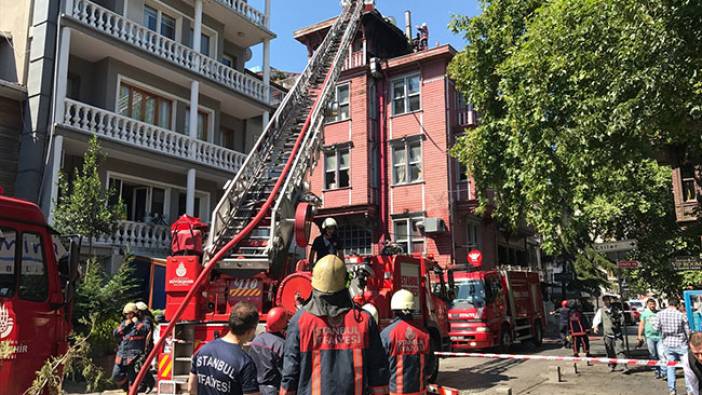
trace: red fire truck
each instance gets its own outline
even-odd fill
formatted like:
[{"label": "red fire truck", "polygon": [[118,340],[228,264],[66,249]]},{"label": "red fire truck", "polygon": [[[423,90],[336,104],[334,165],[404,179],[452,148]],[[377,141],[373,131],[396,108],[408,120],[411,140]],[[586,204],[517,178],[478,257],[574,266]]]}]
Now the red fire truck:
[{"label": "red fire truck", "polygon": [[26,201],[3,196],[0,189],[0,394],[22,394],[31,384],[37,371],[49,357],[63,354],[67,348],[67,337],[71,330],[71,301],[77,272],[78,252],[77,245],[72,243],[69,256],[57,260],[58,250],[62,248],[53,240],[55,235],[48,226],[38,206]]},{"label": "red fire truck", "polygon": [[526,271],[477,270],[475,271],[455,271],[451,272],[454,294],[448,315],[450,326],[451,349],[456,350],[472,350],[499,347],[506,351],[514,341],[531,341],[537,345],[541,345],[545,321],[544,307],[538,273]]}]

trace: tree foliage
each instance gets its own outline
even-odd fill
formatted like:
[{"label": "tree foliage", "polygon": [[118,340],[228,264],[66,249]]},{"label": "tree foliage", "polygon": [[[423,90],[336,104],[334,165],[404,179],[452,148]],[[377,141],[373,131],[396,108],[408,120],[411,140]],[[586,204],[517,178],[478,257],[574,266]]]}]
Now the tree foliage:
[{"label": "tree foliage", "polygon": [[63,234],[78,235],[82,238],[87,238],[90,245],[90,251],[92,255],[92,242],[98,235],[114,233],[118,220],[125,218],[124,206],[119,198],[117,204],[111,205],[111,199],[115,196],[115,191],[104,188],[99,175],[99,169],[103,159],[97,137],[93,136],[90,140],[88,148],[84,156],[82,167],[75,170],[74,176],[70,185],[62,173],[59,177],[60,196],[58,200],[54,218],[54,224],[57,230]]},{"label": "tree foliage", "polygon": [[526,220],[542,237],[544,249],[549,253],[578,255],[597,239],[639,238],[639,256],[644,263],[641,277],[659,286],[676,276],[661,268],[677,251],[690,248],[696,241],[676,228],[671,191],[671,164],[702,162],[701,118],[702,112],[702,3],[686,1],[618,0],[484,0],[482,14],[474,18],[455,17],[452,28],[464,34],[469,44],[455,57],[450,67],[450,75],[480,114],[480,125],[458,141],[452,153],[466,163],[478,186],[482,205],[488,204],[487,190],[494,191],[495,216],[515,226]]}]

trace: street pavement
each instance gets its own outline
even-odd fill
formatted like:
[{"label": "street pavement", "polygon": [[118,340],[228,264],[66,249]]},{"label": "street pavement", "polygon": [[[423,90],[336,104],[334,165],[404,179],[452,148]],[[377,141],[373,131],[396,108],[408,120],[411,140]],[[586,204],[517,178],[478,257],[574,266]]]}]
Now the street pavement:
[{"label": "street pavement", "polygon": [[[574,372],[573,363],[535,360],[493,360],[477,358],[446,358],[441,360],[438,384],[459,389],[464,394],[495,394],[499,387],[510,387],[513,394],[540,394],[589,395],[593,394],[612,395],[651,395],[668,394],[665,381],[655,379],[652,371],[644,367],[637,367],[627,374],[623,374],[623,367],[619,365],[616,372],[609,372],[607,365],[599,364],[588,366],[584,363],[577,363],[578,373]],[[531,345],[514,345],[511,354],[552,355],[572,356],[572,351],[560,348],[556,340],[546,342],[538,349]],[[590,343],[594,356],[605,356],[604,347],[601,338],[596,338]],[[550,366],[560,366],[563,382],[557,383],[549,381]],[[685,394],[682,370],[678,368],[677,394]],[[645,358],[646,353],[643,349],[635,350],[632,345],[632,357]]]}]

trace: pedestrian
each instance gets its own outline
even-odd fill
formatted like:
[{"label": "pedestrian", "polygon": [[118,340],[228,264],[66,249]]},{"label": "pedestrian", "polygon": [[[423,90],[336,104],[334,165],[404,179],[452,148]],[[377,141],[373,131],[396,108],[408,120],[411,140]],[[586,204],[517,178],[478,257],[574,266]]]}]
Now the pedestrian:
[{"label": "pedestrian", "polygon": [[381,339],[388,358],[389,374],[389,393],[394,394],[426,394],[426,384],[432,373],[431,369],[434,365],[433,354],[430,348],[430,337],[426,332],[411,324],[412,314],[415,308],[415,297],[409,290],[400,289],[391,298],[391,309],[395,316],[394,321],[381,332]]},{"label": "pedestrian", "polygon": [[129,302],[123,308],[123,313],[124,319],[113,332],[113,334],[119,343],[115,359],[112,375],[113,380],[121,389],[127,389],[134,381],[136,377],[136,363],[144,354],[146,346],[146,339],[147,335],[150,331],[150,327],[137,316],[138,310],[135,303]]},{"label": "pedestrian", "polygon": [[695,332],[690,335],[689,342],[689,347],[687,357],[683,359],[683,367],[686,385],[689,394],[694,395],[702,395],[702,332]]},{"label": "pedestrian", "polygon": [[[680,300],[674,297],[670,297],[668,303],[668,307],[660,311],[656,314],[656,318],[653,322],[653,328],[661,332],[661,342],[663,346],[663,354],[667,361],[681,361],[687,352],[688,338],[689,329],[683,313],[679,312]],[[667,366],[667,383],[670,395],[676,395],[676,376],[675,367]]]},{"label": "pedestrian", "polygon": [[310,269],[314,267],[316,261],[328,255],[333,255],[337,256],[343,260],[343,246],[337,235],[337,221],[330,217],[324,220],[321,227],[322,233],[314,240],[310,251],[309,260]]},{"label": "pedestrian", "polygon": [[[604,295],[602,298],[604,306],[598,309],[593,320],[593,331],[596,335],[600,333],[599,327],[602,326],[602,332],[606,353],[608,358],[626,358],[624,350],[622,328],[624,319],[622,311],[617,304],[613,304],[615,297],[611,295]],[[615,372],[617,364],[613,362],[609,363],[609,372]],[[628,368],[625,364],[624,373],[628,373]]]},{"label": "pedestrian", "polygon": [[286,336],[281,394],[322,395],[387,394],[388,379],[387,360],[381,341],[377,325],[369,313],[353,305],[351,298],[346,285],[348,275],[344,262],[336,255],[327,255],[318,261],[312,272],[312,294],[309,300],[290,320]]},{"label": "pedestrian", "polygon": [[562,300],[560,308],[551,313],[551,315],[558,315],[559,323],[559,332],[562,348],[570,348],[569,335],[569,321],[570,313],[569,302],[566,300]]},{"label": "pedestrian", "polygon": [[249,354],[252,358],[256,366],[257,372],[257,379],[261,395],[273,395],[278,394],[281,382],[285,340],[284,334],[290,317],[286,310],[281,307],[274,307],[269,310],[266,319],[266,331],[258,335],[249,345]]},{"label": "pedestrian", "polygon": [[[637,340],[640,346],[645,340],[648,351],[650,360],[660,360],[659,349],[661,348],[660,339],[660,331],[654,329],[653,324],[656,318],[656,314],[657,312],[655,299],[649,298],[646,303],[646,308],[641,315],[638,328]],[[663,371],[663,367],[660,365],[654,366],[655,377],[658,379],[662,379],[666,377]]]},{"label": "pedestrian", "polygon": [[[569,317],[569,331],[571,338],[573,350],[573,354],[575,357],[579,357],[580,349],[584,352],[586,357],[591,357],[589,339],[587,331],[588,326],[585,318],[582,312],[580,302],[576,300],[573,303]],[[588,361],[587,363],[589,367],[592,363]]]},{"label": "pedestrian", "polygon": [[259,390],[256,367],[252,358],[241,347],[253,339],[259,319],[258,311],[255,305],[247,302],[239,302],[232,309],[228,322],[229,330],[226,335],[204,345],[193,357],[188,383],[188,390],[191,395],[258,394]]}]

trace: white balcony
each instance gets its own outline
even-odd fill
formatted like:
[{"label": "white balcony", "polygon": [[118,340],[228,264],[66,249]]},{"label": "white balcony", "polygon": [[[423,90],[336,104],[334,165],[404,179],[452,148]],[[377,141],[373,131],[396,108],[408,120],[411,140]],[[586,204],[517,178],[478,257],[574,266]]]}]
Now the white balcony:
[{"label": "white balcony", "polygon": [[265,15],[264,13],[248,4],[246,0],[214,0],[218,3],[230,9],[259,27],[267,30],[266,24]]},{"label": "white balcony", "polygon": [[348,56],[346,57],[345,62],[342,66],[342,70],[346,70],[358,67],[365,66],[366,64],[366,57],[364,51],[356,51],[354,52],[349,52]]},{"label": "white balcony", "polygon": [[119,221],[117,229],[113,234],[96,237],[95,244],[99,246],[117,246],[124,247],[132,253],[143,253],[147,251],[162,255],[167,253],[170,248],[170,231],[168,226],[156,225],[130,221]]},{"label": "white balcony", "polygon": [[95,134],[102,138],[133,146],[138,148],[211,167],[233,174],[237,173],[245,159],[245,155],[241,153],[187,136],[102,109],[69,99],[65,99],[65,110],[62,125],[68,128],[89,134]]},{"label": "white balcony", "polygon": [[94,3],[87,0],[67,0],[66,17],[82,25],[163,60],[226,87],[235,92],[270,106],[270,87],[264,85],[260,79],[245,74],[225,65],[218,61],[157,33],[139,24]]}]

